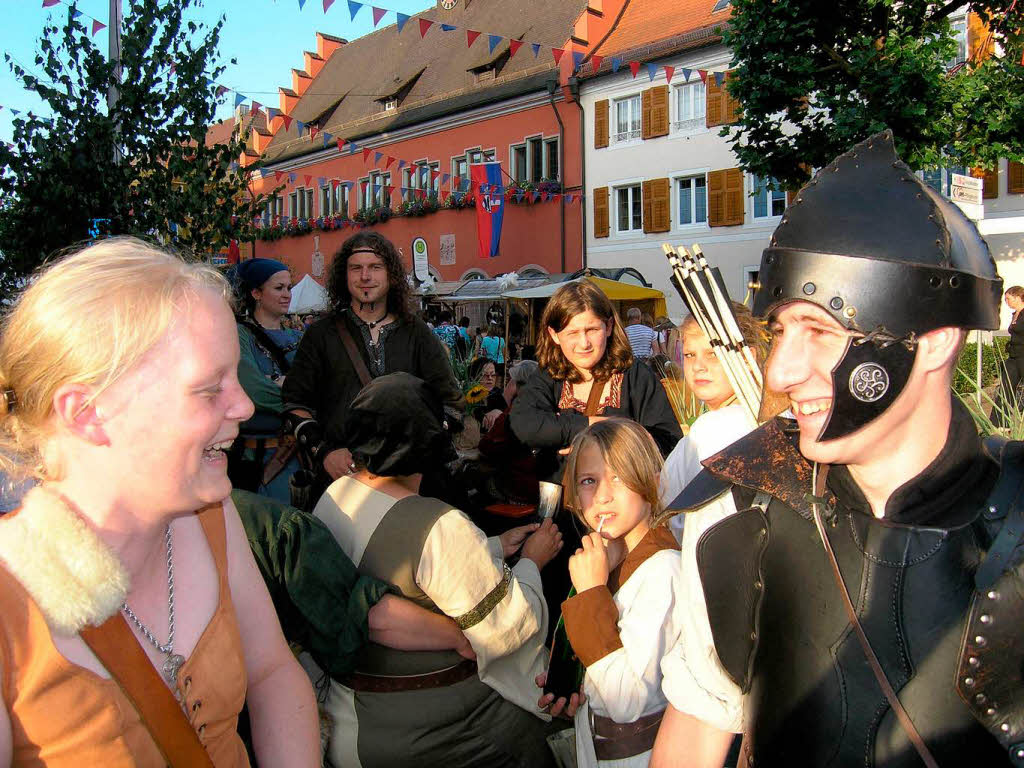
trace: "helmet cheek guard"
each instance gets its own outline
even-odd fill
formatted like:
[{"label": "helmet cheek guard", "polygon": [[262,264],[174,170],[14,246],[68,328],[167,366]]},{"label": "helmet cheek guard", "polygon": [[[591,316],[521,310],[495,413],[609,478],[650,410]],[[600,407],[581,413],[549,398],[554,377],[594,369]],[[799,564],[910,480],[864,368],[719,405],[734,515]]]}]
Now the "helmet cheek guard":
[{"label": "helmet cheek guard", "polygon": [[851,337],[840,360],[832,371],[832,404],[827,420],[816,440],[826,441],[844,437],[862,428],[883,414],[895,401],[906,387],[914,363],[916,346],[909,346],[903,343]]},{"label": "helmet cheek guard", "polygon": [[833,405],[818,440],[834,440],[862,428],[886,411],[905,388],[913,365],[917,336],[939,328],[998,329],[1002,284],[985,241],[960,209],[923,183],[896,155],[892,133],[886,131],[862,142],[817,173],[795,196],[763,253],[758,278],[761,288],[754,297],[753,314],[767,317],[782,304],[800,301],[814,303],[854,335],[832,373]]}]

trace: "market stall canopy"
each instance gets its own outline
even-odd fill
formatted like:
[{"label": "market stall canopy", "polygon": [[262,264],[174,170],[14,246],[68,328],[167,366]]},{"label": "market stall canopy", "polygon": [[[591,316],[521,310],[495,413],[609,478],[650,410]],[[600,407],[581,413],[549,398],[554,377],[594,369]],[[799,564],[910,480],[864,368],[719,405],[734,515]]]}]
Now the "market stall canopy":
[{"label": "market stall canopy", "polygon": [[[455,302],[478,301],[495,301],[509,297],[509,291],[504,289],[501,278],[492,279],[477,279],[465,281],[460,288],[450,295],[449,300]],[[550,281],[548,276],[524,278],[516,276],[515,280],[519,290],[542,288],[547,288]]]},{"label": "market stall canopy", "polygon": [[549,299],[563,284],[588,280],[596,285],[610,300],[618,302],[630,302],[651,301],[653,305],[652,316],[662,316],[667,314],[666,304],[663,292],[659,290],[628,283],[625,283],[594,276],[587,276],[568,281],[519,290],[505,292],[502,297],[510,299]]},{"label": "market stall canopy", "polygon": [[325,310],[328,304],[326,289],[307,273],[292,289],[291,299],[288,312],[292,314],[302,314],[310,312],[319,312]]}]

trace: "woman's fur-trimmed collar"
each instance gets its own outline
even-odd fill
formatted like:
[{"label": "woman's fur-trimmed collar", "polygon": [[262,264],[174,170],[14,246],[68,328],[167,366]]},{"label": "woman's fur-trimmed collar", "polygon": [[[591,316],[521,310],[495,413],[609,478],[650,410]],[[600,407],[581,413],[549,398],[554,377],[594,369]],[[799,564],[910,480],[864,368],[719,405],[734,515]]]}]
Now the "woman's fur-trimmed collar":
[{"label": "woman's fur-trimmed collar", "polygon": [[0,562],[20,583],[34,600],[54,633],[74,636],[86,625],[97,626],[119,610],[127,595],[130,581],[127,573],[115,554],[79,517],[60,496],[41,487],[30,490],[18,511],[0,518]]}]

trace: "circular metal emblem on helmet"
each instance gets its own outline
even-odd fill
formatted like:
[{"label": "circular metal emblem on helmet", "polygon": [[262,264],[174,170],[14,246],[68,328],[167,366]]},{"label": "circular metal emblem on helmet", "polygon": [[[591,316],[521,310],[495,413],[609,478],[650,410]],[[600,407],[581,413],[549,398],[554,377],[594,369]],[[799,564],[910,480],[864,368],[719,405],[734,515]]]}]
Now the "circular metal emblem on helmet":
[{"label": "circular metal emblem on helmet", "polygon": [[849,380],[849,389],[852,395],[861,402],[870,403],[876,402],[885,395],[889,388],[890,382],[888,373],[882,366],[876,363],[867,362],[859,365],[851,372]]}]

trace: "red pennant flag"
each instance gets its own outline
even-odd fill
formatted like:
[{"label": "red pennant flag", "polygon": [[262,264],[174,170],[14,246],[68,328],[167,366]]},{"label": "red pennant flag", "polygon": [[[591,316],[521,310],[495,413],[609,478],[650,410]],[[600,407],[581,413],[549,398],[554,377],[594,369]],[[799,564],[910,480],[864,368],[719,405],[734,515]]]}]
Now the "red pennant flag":
[{"label": "red pennant flag", "polygon": [[331,183],[333,189],[337,189],[341,182],[339,179],[333,179],[332,178]]},{"label": "red pennant flag", "polygon": [[42,5],[43,8],[50,7],[57,4],[61,0],[43,0]]},{"label": "red pennant flag", "polygon": [[313,125],[309,125],[310,135],[311,139],[316,137],[317,133],[319,132],[319,128],[318,127]]},{"label": "red pennant flag", "polygon": [[708,73],[706,70],[698,70],[698,73],[701,79],[705,84],[706,86]]},{"label": "red pennant flag", "polygon": [[286,114],[282,113],[280,116],[284,123],[285,129],[286,131],[289,130],[292,122],[292,117]]},{"label": "red pennant flag", "polygon": [[262,105],[256,101],[252,101],[251,106],[251,114],[255,116],[255,115],[259,113]]},{"label": "red pennant flag", "polygon": [[385,170],[389,169],[392,164],[397,160],[393,157],[389,155],[387,157],[387,164],[386,162]]},{"label": "red pennant flag", "polygon": [[283,177],[285,172],[281,171],[274,171],[276,181],[280,181]]},{"label": "red pennant flag", "polygon": [[372,6],[372,12],[373,24],[375,28],[380,21],[387,12],[387,9]]},{"label": "red pennant flag", "polygon": [[547,202],[549,198],[549,194],[547,191],[543,191],[541,195],[542,202]]},{"label": "red pennant flag", "polygon": [[666,65],[664,68],[666,73],[667,82],[670,83],[674,74],[675,68],[671,66]]},{"label": "red pennant flag", "polygon": [[340,152],[341,151],[342,151],[344,147],[345,141],[346,140],[338,138],[337,142],[337,146]]},{"label": "red pennant flag", "polygon": [[[91,27],[91,34],[94,35],[99,31],[107,27],[107,25],[97,20],[93,20]],[[47,5],[44,3],[44,7]]]},{"label": "red pennant flag", "polygon": [[323,0],[323,8],[325,14],[333,4],[335,0]]},{"label": "red pennant flag", "polygon": [[592,71],[596,73],[599,69],[604,57],[597,55],[591,55]]},{"label": "red pennant flag", "polygon": [[471,47],[475,41],[481,33],[478,31],[466,29],[467,39],[467,47]]},{"label": "red pennant flag", "polygon": [[640,66],[640,62],[634,61],[629,62],[629,67],[632,73],[633,78],[636,78],[638,74]]},{"label": "red pennant flag", "polygon": [[556,48],[552,48],[552,53],[556,64],[560,62],[560,59],[564,52],[564,49]]},{"label": "red pennant flag", "polygon": [[419,26],[421,34],[421,38],[426,36],[425,35],[434,22],[428,19],[420,18],[419,21]]},{"label": "red pennant flag", "polygon": [[310,175],[305,175],[304,178],[304,182],[305,182],[304,186],[309,187],[311,182],[312,176]]},{"label": "red pennant flag", "polygon": [[509,43],[510,57],[514,56],[519,49],[523,45],[523,41],[514,40],[510,39]]},{"label": "red pennant flag", "polygon": [[441,175],[439,170],[432,170],[430,171],[431,181],[436,181],[436,179]]},{"label": "red pennant flag", "polygon": [[364,162],[368,162],[371,151],[369,148],[363,148],[362,151],[364,159]]}]

